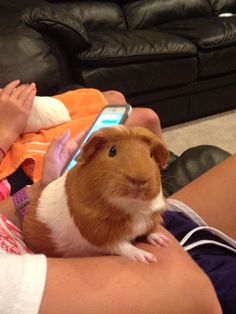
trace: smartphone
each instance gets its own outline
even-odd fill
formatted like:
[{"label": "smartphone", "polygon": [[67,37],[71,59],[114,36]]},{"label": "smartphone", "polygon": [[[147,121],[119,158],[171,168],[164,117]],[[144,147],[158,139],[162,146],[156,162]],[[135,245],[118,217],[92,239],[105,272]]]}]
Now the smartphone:
[{"label": "smartphone", "polygon": [[[128,104],[123,104],[125,105],[109,105],[104,107],[98,115],[95,121],[90,128],[86,134],[84,138],[83,142],[84,144],[93,132],[105,127],[109,127],[114,126],[120,124],[124,124],[127,119],[132,111],[132,107]],[[67,170],[69,170],[75,166],[77,162],[75,159],[78,155],[80,153],[80,149],[78,149],[70,161],[65,168],[63,172]]]}]

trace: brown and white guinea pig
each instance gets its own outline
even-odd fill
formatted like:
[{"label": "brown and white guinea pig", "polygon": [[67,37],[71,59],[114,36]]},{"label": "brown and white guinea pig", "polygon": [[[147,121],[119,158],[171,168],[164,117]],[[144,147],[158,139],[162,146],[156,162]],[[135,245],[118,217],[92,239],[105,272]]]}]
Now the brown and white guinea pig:
[{"label": "brown and white guinea pig", "polygon": [[103,254],[113,254],[126,256],[132,259],[147,262],[156,261],[154,255],[134,246],[131,242],[138,236],[147,235],[147,241],[153,244],[167,245],[168,239],[163,235],[154,231],[156,226],[162,222],[161,213],[166,203],[162,193],[161,183],[160,168],[166,165],[168,157],[168,151],[161,139],[147,129],[140,127],[119,126],[101,129],[93,134],[83,146],[77,160],[77,165],[58,179],[48,185],[42,192],[39,199],[33,201],[29,204],[23,223],[23,235],[28,246],[35,252],[44,253],[48,256],[62,256],[66,257],[85,256],[91,256]]}]

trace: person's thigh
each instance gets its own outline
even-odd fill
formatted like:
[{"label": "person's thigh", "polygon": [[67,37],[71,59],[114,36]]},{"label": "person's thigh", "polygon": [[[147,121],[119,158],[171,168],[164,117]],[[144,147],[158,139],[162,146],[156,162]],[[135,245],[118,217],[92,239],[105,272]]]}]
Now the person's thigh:
[{"label": "person's thigh", "polygon": [[119,105],[126,104],[126,100],[124,95],[121,92],[113,90],[110,90],[102,92],[103,95],[109,105]]},{"label": "person's thigh", "polygon": [[[73,259],[49,259],[46,286],[41,307],[40,313],[88,313],[110,313],[147,314],[151,313],[170,314],[196,314],[203,313],[220,314],[221,310],[215,292],[208,278],[193,261],[170,233],[162,227],[160,231],[164,233],[169,237],[171,241],[168,247],[163,248],[140,243],[138,246],[154,253],[158,259],[157,263],[146,264],[132,261],[125,257],[121,257],[117,256]],[[60,288],[63,283],[63,289]]]},{"label": "person's thigh", "polygon": [[183,188],[171,196],[171,198],[177,199],[187,204],[201,216],[208,224],[221,230],[236,240],[236,155],[233,155],[222,162]]},{"label": "person's thigh", "polygon": [[[125,124],[131,126],[140,126],[145,127],[149,129],[153,132],[160,137],[162,137],[161,126],[160,120],[158,116],[152,109],[148,108],[140,108],[136,107],[134,108],[133,108],[132,112]],[[126,100],[123,94],[117,91],[111,90],[103,92],[103,97],[107,100],[108,104],[117,105],[121,105],[126,103]]]}]

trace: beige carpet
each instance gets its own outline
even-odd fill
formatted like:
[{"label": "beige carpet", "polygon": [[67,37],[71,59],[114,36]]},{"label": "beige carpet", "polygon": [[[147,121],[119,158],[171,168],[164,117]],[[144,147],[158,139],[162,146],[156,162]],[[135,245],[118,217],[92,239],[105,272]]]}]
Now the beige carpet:
[{"label": "beige carpet", "polygon": [[166,143],[169,149],[178,155],[179,155],[188,148],[199,145],[206,144],[214,145],[220,147],[225,150],[231,153],[236,153],[236,109],[231,111],[230,111],[200,119],[190,122],[166,128],[163,129],[163,136]]}]

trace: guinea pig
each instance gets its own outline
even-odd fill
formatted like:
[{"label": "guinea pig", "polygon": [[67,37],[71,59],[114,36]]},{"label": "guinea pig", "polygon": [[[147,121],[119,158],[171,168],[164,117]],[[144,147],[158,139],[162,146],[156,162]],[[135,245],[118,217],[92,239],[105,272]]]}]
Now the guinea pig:
[{"label": "guinea pig", "polygon": [[162,234],[155,231],[157,226],[162,222],[161,213],[167,204],[162,192],[160,168],[166,165],[168,157],[168,150],[160,138],[146,128],[140,127],[117,126],[104,128],[93,133],[82,147],[75,166],[59,178],[48,185],[42,192],[39,198],[28,205],[23,224],[23,233],[25,241],[34,252],[41,253],[54,257],[74,257],[91,256],[103,254],[112,254],[126,256],[132,259],[147,263],[157,261],[154,255],[133,245],[133,241],[138,237],[146,235],[147,242],[164,246],[168,245],[168,238]]}]

